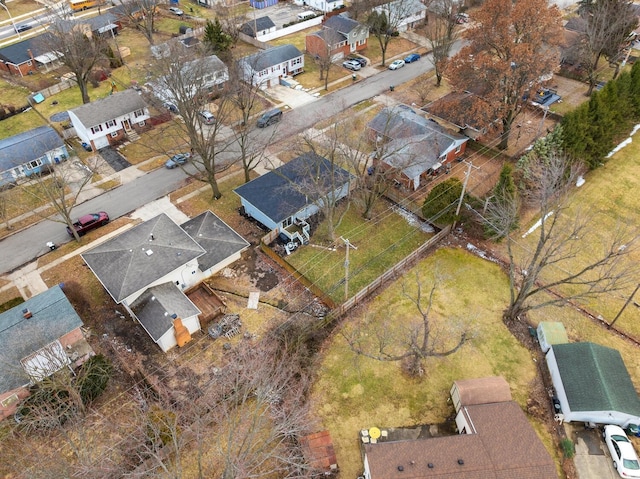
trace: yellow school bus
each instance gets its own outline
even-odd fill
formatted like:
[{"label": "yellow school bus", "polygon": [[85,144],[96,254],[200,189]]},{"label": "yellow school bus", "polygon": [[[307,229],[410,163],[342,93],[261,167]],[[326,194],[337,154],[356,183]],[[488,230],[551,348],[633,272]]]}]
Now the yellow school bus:
[{"label": "yellow school bus", "polygon": [[75,12],[81,11],[90,8],[97,6],[101,3],[102,0],[69,0],[69,4],[72,11]]}]

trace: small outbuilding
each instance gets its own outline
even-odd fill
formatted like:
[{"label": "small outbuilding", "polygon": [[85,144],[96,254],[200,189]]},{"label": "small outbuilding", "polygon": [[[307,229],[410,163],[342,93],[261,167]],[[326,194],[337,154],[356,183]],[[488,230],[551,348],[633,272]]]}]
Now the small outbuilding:
[{"label": "small outbuilding", "polygon": [[565,344],[569,342],[567,334],[563,324],[559,322],[548,322],[544,321],[540,322],[536,330],[537,337],[541,348],[544,353],[547,353],[552,345]]},{"label": "small outbuilding", "polygon": [[554,344],[545,356],[562,414],[557,418],[569,422],[581,422],[597,424],[613,424],[626,428],[632,425],[640,426],[640,400],[621,356],[617,350],[589,342]]}]

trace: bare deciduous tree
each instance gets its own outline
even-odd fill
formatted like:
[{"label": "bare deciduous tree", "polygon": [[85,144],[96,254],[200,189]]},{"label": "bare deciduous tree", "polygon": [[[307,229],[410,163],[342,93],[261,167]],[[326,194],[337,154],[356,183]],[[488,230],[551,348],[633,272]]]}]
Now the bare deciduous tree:
[{"label": "bare deciduous tree", "polygon": [[244,171],[244,181],[249,183],[251,171],[264,159],[266,152],[266,147],[270,144],[276,133],[276,128],[271,129],[268,139],[259,139],[257,135],[251,134],[253,130],[252,117],[262,108],[260,83],[250,80],[245,82],[243,73],[238,70],[237,63],[234,63],[235,67],[231,67],[231,79],[227,94],[232,104],[241,113],[241,120],[233,129],[234,138],[239,150],[240,161]]},{"label": "bare deciduous tree", "polygon": [[586,0],[581,3],[577,29],[581,31],[577,47],[581,61],[586,68],[589,87],[587,95],[591,94],[597,83],[599,74],[599,62],[603,56],[615,65],[616,71],[614,77],[617,76],[621,61],[620,54],[630,34],[638,26],[638,18],[634,10],[633,3],[626,0]]},{"label": "bare deciduous tree", "polygon": [[101,61],[108,61],[106,55],[107,43],[101,36],[92,34],[90,26],[78,20],[70,21],[59,19],[51,23],[47,32],[40,41],[45,43],[43,51],[54,51],[58,53],[60,61],[75,75],[74,80],[77,84],[82,96],[83,103],[90,103],[88,88],[91,73],[95,67],[100,65]]},{"label": "bare deciduous tree", "polygon": [[228,479],[244,477],[301,477],[300,472],[306,469],[304,457],[298,445],[299,438],[311,430],[306,401],[309,385],[307,374],[300,370],[297,361],[276,351],[273,342],[270,347],[262,344],[240,344],[235,351],[229,353],[228,361],[196,397],[186,397],[169,405],[154,404],[140,415],[138,431],[134,440],[141,463],[131,475],[135,477],[152,477],[169,478],[194,477],[189,471],[195,472],[195,477],[202,479],[213,477]]},{"label": "bare deciduous tree", "polygon": [[458,36],[456,28],[456,19],[454,13],[454,7],[459,3],[455,0],[440,0],[436,2],[432,2],[430,8],[434,13],[432,20],[426,25],[426,36],[431,47],[431,61],[434,66],[436,81],[436,87],[439,87],[448,62],[451,49]]},{"label": "bare deciduous tree", "polygon": [[222,26],[223,31],[232,39],[234,46],[238,41],[241,30],[241,26],[247,21],[247,16],[244,10],[238,8],[237,5],[233,5],[229,6],[225,4],[220,3],[216,5],[216,13]]},{"label": "bare deciduous tree", "polygon": [[[620,290],[635,282],[638,267],[629,265],[627,259],[629,254],[636,246],[638,235],[627,228],[620,226],[609,232],[608,238],[601,238],[601,247],[596,247],[597,236],[595,225],[598,216],[593,211],[573,213],[569,206],[569,192],[579,175],[581,168],[562,154],[555,151],[545,156],[533,156],[523,174],[528,188],[517,195],[505,190],[498,201],[489,201],[484,220],[497,237],[505,238],[509,262],[510,302],[504,313],[504,320],[511,321],[518,319],[529,311],[552,305],[561,305],[569,301],[593,298],[606,293]],[[529,206],[539,211],[540,219],[531,233],[536,238],[535,243],[528,247],[516,243],[514,228],[519,214],[518,196]],[[554,291],[561,294],[545,294]]]},{"label": "bare deciduous tree", "polygon": [[157,10],[158,0],[111,0],[118,5],[131,26],[143,34],[151,46],[154,44],[154,35],[156,31],[155,25],[158,9]]},{"label": "bare deciduous tree", "polygon": [[[311,203],[318,207],[324,217],[327,239],[332,242],[337,238],[335,232],[341,223],[349,208],[349,194],[351,189],[352,175],[343,168],[345,162],[340,151],[339,135],[335,134],[336,125],[329,134],[323,133],[318,137],[304,136],[304,143],[305,152],[301,153],[300,160],[297,164],[296,180],[289,183],[284,187],[305,195]],[[346,197],[347,205],[343,210],[338,208],[340,201]]]},{"label": "bare deciduous tree", "polygon": [[98,156],[90,157],[90,164],[86,165],[77,159],[71,159],[64,163],[55,166],[47,164],[41,166],[43,173],[31,175],[31,187],[24,188],[25,193],[37,199],[38,203],[49,205],[58,215],[51,215],[51,211],[47,208],[33,210],[33,213],[49,220],[61,223],[70,228],[76,241],[80,241],[80,237],[73,225],[74,221],[72,213],[82,192],[92,182],[94,173],[98,166]]},{"label": "bare deciduous tree", "polygon": [[450,317],[447,323],[447,331],[434,325],[431,318],[433,301],[440,280],[436,278],[427,292],[423,291],[424,284],[416,272],[414,291],[410,289],[407,284],[403,282],[402,289],[404,298],[414,305],[418,313],[418,319],[405,326],[398,321],[394,314],[388,313],[388,319],[373,327],[368,324],[359,323],[352,331],[342,333],[352,351],[359,355],[380,361],[401,362],[404,371],[411,376],[424,376],[424,360],[433,357],[443,357],[453,354],[461,348],[468,338],[467,332]]},{"label": "bare deciduous tree", "polygon": [[[157,88],[161,90],[160,95],[175,106],[181,118],[156,130],[158,134],[166,139],[167,135],[172,135],[174,148],[180,148],[189,145],[192,153],[191,164],[195,166],[195,173],[184,170],[192,177],[211,186],[213,199],[218,199],[222,196],[216,176],[230,167],[238,158],[231,152],[235,137],[226,123],[232,120],[233,103],[225,90],[220,88],[221,75],[228,79],[228,71],[216,56],[200,57],[196,53],[191,54],[178,43],[170,44],[167,50],[157,62],[158,72]],[[213,116],[208,119],[203,118],[202,111],[212,109]],[[159,141],[155,144],[167,144]]]},{"label": "bare deciduous tree", "polygon": [[325,27],[320,31],[315,33],[323,42],[323,49],[319,54],[314,57],[319,70],[320,76],[320,81],[324,80],[324,89],[328,91],[329,72],[334,60],[334,53],[338,47],[338,45],[343,39],[342,35],[334,29]]},{"label": "bare deciduous tree", "polygon": [[383,4],[370,12],[367,18],[367,24],[369,25],[370,33],[375,36],[379,43],[382,55],[382,61],[381,65],[385,67],[386,55],[387,49],[392,38],[397,35],[398,30],[405,18],[409,16],[413,5],[409,0],[397,0]]}]

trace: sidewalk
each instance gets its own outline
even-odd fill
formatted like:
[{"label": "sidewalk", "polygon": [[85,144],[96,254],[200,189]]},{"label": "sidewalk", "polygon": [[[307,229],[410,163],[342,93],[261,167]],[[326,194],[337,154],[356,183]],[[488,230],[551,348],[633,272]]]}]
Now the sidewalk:
[{"label": "sidewalk", "polygon": [[[4,276],[10,282],[0,287],[0,293],[9,290],[15,285],[22,297],[26,299],[45,291],[49,288],[43,280],[42,275],[46,271],[95,246],[124,232],[136,225],[132,223],[126,225],[76,249],[72,252],[61,257],[43,266],[38,267],[38,259]],[[181,224],[189,219],[177,206],[181,203],[209,189],[210,185],[205,185],[200,188],[176,200],[174,205],[169,199],[168,195],[141,207],[131,213],[129,217],[145,221],[161,213],[165,213],[177,223]],[[79,197],[78,204],[107,192],[99,187],[100,184],[119,178],[121,184],[127,183],[145,174],[138,167],[154,161],[153,158],[141,163],[117,172],[86,188]],[[279,166],[282,162],[267,151],[266,156],[268,164]],[[244,174],[243,169],[222,177],[220,183]],[[266,166],[261,163],[254,170],[261,175],[270,170],[271,166]],[[35,213],[27,213],[24,217]]]}]

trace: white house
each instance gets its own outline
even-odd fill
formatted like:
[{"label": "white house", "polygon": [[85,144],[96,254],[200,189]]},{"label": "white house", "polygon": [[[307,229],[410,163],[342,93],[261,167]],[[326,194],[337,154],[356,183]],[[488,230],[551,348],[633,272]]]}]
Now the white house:
[{"label": "white house", "polygon": [[553,344],[545,356],[557,398],[560,404],[561,414],[556,419],[568,422],[581,422],[599,424],[614,424],[625,428],[631,425],[640,426],[640,399],[620,354],[617,350],[589,342]]},{"label": "white house", "polygon": [[[166,106],[175,111],[179,102],[189,102],[198,94],[203,94],[212,93],[217,90],[221,90],[229,80],[229,76],[228,67],[215,55],[211,55],[206,57],[186,62],[182,67],[179,73],[180,77],[180,81],[173,85],[174,80],[166,77],[167,76],[160,77],[157,81],[148,83],[154,93]],[[185,98],[176,98],[176,96],[182,96]]]},{"label": "white house", "polygon": [[324,12],[330,12],[342,8],[344,8],[344,4],[343,0],[305,0],[304,5],[313,9],[318,10]]},{"label": "white house", "polygon": [[287,44],[280,46],[269,48],[261,52],[239,59],[239,63],[243,73],[245,81],[250,82],[254,85],[258,85],[262,88],[268,88],[279,84],[280,78],[287,76],[292,76],[303,72],[304,66],[304,54],[297,49],[294,45]]},{"label": "white house", "polygon": [[389,24],[399,32],[403,32],[414,28],[419,23],[425,20],[427,12],[427,6],[418,0],[397,0],[375,7],[375,10],[379,13],[385,13],[387,17]]},{"label": "white house", "polygon": [[190,335],[200,330],[201,326],[198,318],[200,311],[183,292],[238,259],[249,244],[211,212],[206,212],[180,226],[164,213],[136,226],[82,254],[83,259],[117,304],[123,305],[133,318],[137,320],[164,352],[180,344],[180,328],[184,327]]},{"label": "white house", "polygon": [[90,145],[95,150],[123,141],[131,131],[145,126],[145,122],[150,116],[145,102],[137,91],[129,89],[121,92],[117,92],[106,97],[78,107],[68,111],[73,126],[77,135],[81,141]]}]

